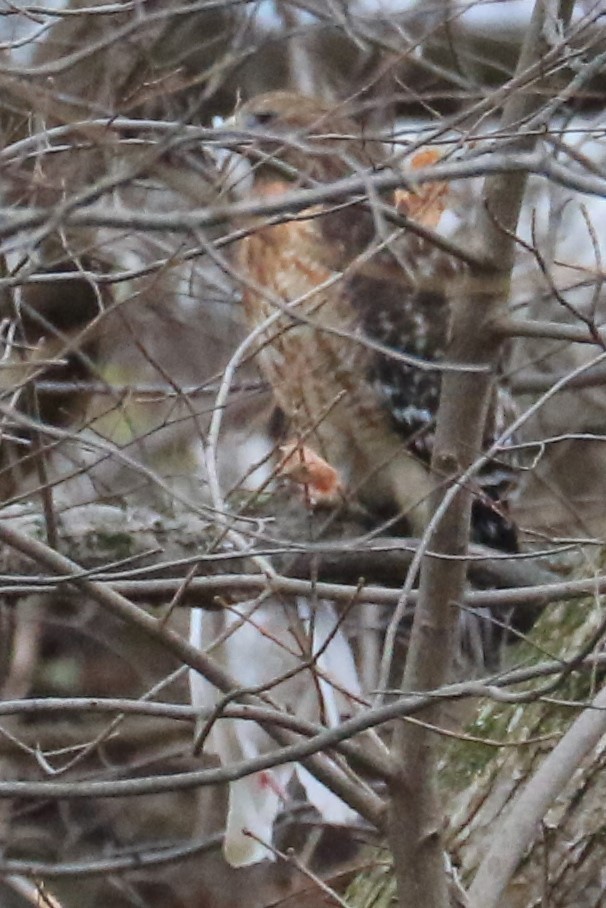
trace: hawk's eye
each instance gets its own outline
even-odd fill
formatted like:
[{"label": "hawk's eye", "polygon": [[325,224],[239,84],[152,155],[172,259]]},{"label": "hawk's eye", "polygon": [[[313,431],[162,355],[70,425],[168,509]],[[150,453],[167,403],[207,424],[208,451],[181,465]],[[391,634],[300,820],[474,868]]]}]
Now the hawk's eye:
[{"label": "hawk's eye", "polygon": [[269,126],[277,118],[275,112],[269,111],[259,111],[255,112],[252,112],[247,115],[245,119],[245,126],[249,129],[256,129],[256,128]]}]

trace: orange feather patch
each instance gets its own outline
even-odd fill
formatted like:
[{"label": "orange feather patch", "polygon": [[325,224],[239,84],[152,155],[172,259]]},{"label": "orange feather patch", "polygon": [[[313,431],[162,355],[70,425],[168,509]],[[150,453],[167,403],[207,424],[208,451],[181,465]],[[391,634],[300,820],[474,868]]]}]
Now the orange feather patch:
[{"label": "orange feather patch", "polygon": [[[413,191],[402,189],[395,190],[395,206],[398,211],[428,228],[436,228],[446,205],[446,199],[449,189],[448,183],[442,182],[430,182],[422,185]],[[441,160],[441,154],[435,149],[428,149],[417,152],[411,159],[411,169],[416,170],[431,166]]]}]

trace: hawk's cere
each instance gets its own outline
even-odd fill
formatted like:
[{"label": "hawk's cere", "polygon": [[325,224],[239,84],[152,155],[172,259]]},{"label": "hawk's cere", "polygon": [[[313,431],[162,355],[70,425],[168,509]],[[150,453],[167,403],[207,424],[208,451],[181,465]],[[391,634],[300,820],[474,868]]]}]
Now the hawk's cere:
[{"label": "hawk's cere", "polygon": [[[397,510],[408,517],[413,532],[424,527],[431,484],[428,469],[442,372],[418,367],[400,354],[430,363],[442,360],[448,347],[452,291],[464,268],[459,261],[410,229],[395,226],[389,212],[398,211],[430,228],[436,225],[443,206],[446,187],[431,183],[418,194],[369,192],[368,197],[320,204],[278,222],[259,219],[238,246],[237,261],[246,311],[252,325],[259,329],[258,362],[290,424],[289,436],[309,446],[339,472],[349,494],[356,494],[371,510]],[[386,145],[376,137],[366,136],[355,122],[319,102],[287,92],[273,92],[242,105],[234,121],[239,128],[250,132],[251,140],[244,152],[251,163],[250,193],[256,200],[276,199],[295,188],[312,187],[351,175],[363,176],[389,167]],[[515,548],[515,534],[501,506],[512,480],[511,471],[493,462],[481,475],[474,510],[475,540],[507,549]],[[506,394],[496,386],[484,446],[505,426]],[[432,159],[432,150],[422,152],[421,166]]]}]

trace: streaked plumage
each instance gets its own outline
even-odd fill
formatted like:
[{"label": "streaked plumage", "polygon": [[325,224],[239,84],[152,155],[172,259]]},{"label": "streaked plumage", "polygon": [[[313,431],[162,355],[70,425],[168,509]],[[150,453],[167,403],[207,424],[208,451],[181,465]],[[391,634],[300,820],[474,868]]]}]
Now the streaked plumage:
[{"label": "streaked plumage", "polygon": [[[427,518],[427,500],[432,487],[428,469],[441,384],[440,370],[420,368],[410,358],[432,364],[447,356],[450,332],[452,290],[462,271],[460,263],[412,231],[393,228],[381,207],[404,204],[406,213],[434,227],[442,189],[431,188],[418,197],[388,192],[378,199],[319,205],[279,222],[251,220],[234,256],[250,326],[255,331],[258,362],[289,425],[281,469],[297,478],[297,464],[288,462],[298,450],[309,468],[314,452],[338,472],[330,476],[331,504],[341,491],[359,498],[371,512],[403,512],[413,532],[421,532]],[[387,166],[384,145],[365,140],[355,123],[310,99],[277,92],[246,103],[238,113],[234,124],[255,137],[243,150],[253,169],[246,183],[253,199],[276,200],[293,188],[327,182],[354,173],[367,173]],[[230,613],[193,615],[191,642],[208,646],[216,635],[225,634],[216,654],[244,688],[266,683],[293,667],[292,632],[282,603],[272,600],[238,605]],[[341,707],[350,708],[359,688],[350,646],[340,628],[330,637],[336,619],[328,602],[311,604],[300,599],[294,609],[310,640],[305,652],[319,652],[316,679],[305,670],[271,690],[278,700],[300,715],[334,725]],[[230,784],[224,852],[229,864],[240,866],[269,858],[273,824],[293,766],[255,774]],[[512,479],[511,469],[491,461],[480,475],[473,515],[475,539],[509,551],[516,548],[516,533],[505,512]],[[240,761],[274,747],[266,732],[252,723],[220,720],[213,729],[213,744],[224,765]],[[350,811],[298,765],[296,770],[309,798],[326,819],[347,820]],[[488,446],[505,425],[509,397],[496,387],[483,443]],[[215,705],[219,696],[206,681],[192,673],[192,698],[195,705]],[[434,208],[423,212],[423,202]]]},{"label": "streaked plumage", "polygon": [[[377,201],[315,206],[278,225],[258,222],[238,246],[237,263],[242,281],[244,305],[252,327],[270,321],[258,344],[259,364],[290,424],[290,436],[301,438],[339,471],[350,493],[355,494],[372,510],[398,510],[407,516],[412,530],[418,532],[424,527],[431,484],[428,469],[441,382],[441,371],[420,369],[397,357],[400,352],[428,362],[441,361],[449,344],[452,290],[462,271],[461,263],[409,229],[395,231],[380,208],[398,201],[395,193],[386,193]],[[245,152],[253,163],[252,194],[257,199],[274,199],[296,187],[328,182],[347,175],[376,171],[387,167],[385,145],[365,139],[357,124],[313,100],[277,91],[246,103],[237,114],[236,124],[255,133],[255,143]],[[511,487],[512,471],[493,462],[481,477],[483,488],[474,505],[475,539],[507,549],[515,548],[515,533],[501,506]],[[484,444],[488,445],[505,426],[507,395],[496,387]]]}]

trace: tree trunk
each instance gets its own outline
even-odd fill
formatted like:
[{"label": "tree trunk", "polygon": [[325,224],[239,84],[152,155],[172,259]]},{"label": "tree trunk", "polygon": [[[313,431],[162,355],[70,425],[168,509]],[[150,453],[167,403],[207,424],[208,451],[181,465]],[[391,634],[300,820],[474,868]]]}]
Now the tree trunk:
[{"label": "tree trunk", "polygon": [[[479,705],[473,723],[465,730],[471,740],[451,740],[441,749],[440,774],[442,794],[450,821],[445,837],[446,846],[465,888],[471,883],[495,833],[509,813],[513,801],[601,685],[592,672],[574,673],[545,701],[507,704],[486,700]],[[550,807],[542,822],[537,824],[533,842],[499,902],[500,908],[525,908],[547,905],[551,908],[594,908],[605,903],[606,883],[604,876],[604,804],[606,797],[604,738],[578,767]],[[599,601],[590,597],[571,603],[560,603],[548,608],[529,636],[529,641],[512,649],[512,660],[519,663],[543,661],[546,653],[566,661],[576,656],[592,638],[604,617]],[[352,908],[386,908],[394,903],[395,881],[382,851],[373,869],[360,875],[349,888],[348,901]],[[494,743],[481,744],[480,738]]]}]

